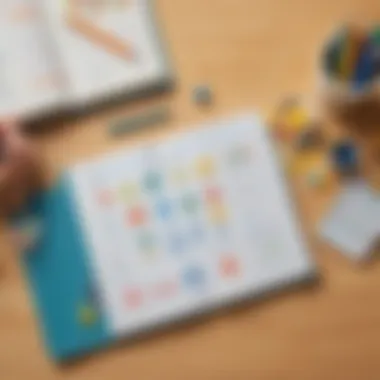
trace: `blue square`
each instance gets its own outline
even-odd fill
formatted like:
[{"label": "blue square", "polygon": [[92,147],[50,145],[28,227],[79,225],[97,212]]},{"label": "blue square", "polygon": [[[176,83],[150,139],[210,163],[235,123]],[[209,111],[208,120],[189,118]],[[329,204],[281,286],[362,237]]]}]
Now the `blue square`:
[{"label": "blue square", "polygon": [[163,198],[156,204],[156,212],[160,219],[164,220],[168,220],[172,216],[173,210],[172,204],[171,204],[170,200]]},{"label": "blue square", "polygon": [[183,276],[183,280],[185,284],[188,288],[197,288],[202,287],[205,283],[206,279],[206,275],[203,269],[199,266],[190,266],[184,271]]}]

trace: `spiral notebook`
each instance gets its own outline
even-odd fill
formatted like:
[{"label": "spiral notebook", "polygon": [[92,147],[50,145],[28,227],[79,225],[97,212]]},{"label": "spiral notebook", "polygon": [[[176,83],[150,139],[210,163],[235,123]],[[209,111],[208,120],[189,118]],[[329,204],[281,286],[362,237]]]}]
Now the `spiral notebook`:
[{"label": "spiral notebook", "polygon": [[45,230],[40,242],[26,258],[26,267],[49,351],[57,359],[62,360],[85,353],[124,337],[129,337],[247,298],[260,296],[269,291],[314,278],[315,268],[301,233],[266,131],[258,118],[252,114],[209,123],[153,146],[147,146],[131,151],[122,151],[73,167],[49,195],[35,209],[45,223]]},{"label": "spiral notebook", "polygon": [[32,118],[54,111],[74,111],[80,108],[122,96],[131,96],[165,88],[170,85],[172,77],[156,24],[152,2],[148,0],[110,0],[106,1],[90,0],[86,1],[66,0],[1,0],[0,5],[0,17],[2,28],[0,39],[0,114],[15,114],[25,118]]}]

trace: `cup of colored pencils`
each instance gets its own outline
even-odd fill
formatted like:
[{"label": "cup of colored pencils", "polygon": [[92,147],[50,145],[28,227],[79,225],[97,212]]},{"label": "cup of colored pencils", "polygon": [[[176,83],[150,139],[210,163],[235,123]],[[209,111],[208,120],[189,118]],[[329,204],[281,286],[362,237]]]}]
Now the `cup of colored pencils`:
[{"label": "cup of colored pencils", "polygon": [[339,29],[325,45],[323,49],[320,65],[322,74],[321,87],[324,99],[333,105],[345,106],[356,103],[371,100],[380,100],[380,88],[379,84],[380,74],[380,24],[368,29],[358,27],[351,25],[347,25]]}]

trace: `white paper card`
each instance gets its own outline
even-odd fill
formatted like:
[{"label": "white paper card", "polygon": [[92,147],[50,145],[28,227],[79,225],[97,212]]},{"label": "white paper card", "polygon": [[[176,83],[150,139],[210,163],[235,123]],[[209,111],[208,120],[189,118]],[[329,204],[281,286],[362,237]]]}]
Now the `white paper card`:
[{"label": "white paper card", "polygon": [[367,258],[380,235],[380,197],[373,193],[369,187],[363,181],[356,181],[346,185],[339,196],[331,211],[323,221],[320,230],[321,236],[330,242],[351,259],[358,260]]}]

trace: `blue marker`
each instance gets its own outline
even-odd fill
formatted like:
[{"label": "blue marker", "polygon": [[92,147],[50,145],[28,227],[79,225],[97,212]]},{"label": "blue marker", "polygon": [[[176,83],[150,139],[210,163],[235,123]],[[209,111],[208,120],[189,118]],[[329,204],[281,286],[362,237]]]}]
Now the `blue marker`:
[{"label": "blue marker", "polygon": [[370,36],[371,46],[372,44],[373,54],[375,75],[380,75],[380,26],[376,26],[372,31]]},{"label": "blue marker", "polygon": [[353,81],[353,86],[354,90],[362,91],[374,78],[375,70],[373,51],[371,44],[368,41],[364,43],[360,52],[355,70]]},{"label": "blue marker", "polygon": [[339,56],[341,48],[340,47],[339,41],[333,41],[326,47],[324,52],[323,55],[323,66],[324,70],[330,78],[331,77],[335,77],[337,76]]},{"label": "blue marker", "polygon": [[340,72],[340,63],[344,48],[347,35],[347,27],[342,27],[327,44],[324,48],[322,55],[322,61],[323,69],[329,78],[339,78]]}]

